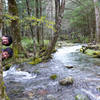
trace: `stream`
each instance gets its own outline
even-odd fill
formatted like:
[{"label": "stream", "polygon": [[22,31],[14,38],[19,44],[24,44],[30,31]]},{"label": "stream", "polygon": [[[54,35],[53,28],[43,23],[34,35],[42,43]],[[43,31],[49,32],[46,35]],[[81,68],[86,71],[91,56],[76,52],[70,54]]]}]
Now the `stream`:
[{"label": "stream", "polygon": [[[93,58],[87,55],[80,53],[80,49],[82,45],[78,44],[75,44],[71,46],[66,46],[59,48],[58,48],[56,53],[52,54],[52,59],[45,63],[41,63],[33,66],[26,63],[15,65],[12,66],[8,71],[4,71],[3,75],[5,83],[7,93],[11,100],[75,100],[75,96],[78,94],[83,94],[88,96],[89,98],[89,100],[100,100],[100,59],[98,58]],[[61,86],[59,83],[60,80],[66,77],[68,77],[70,76],[74,78],[74,82],[73,85],[65,86]],[[54,80],[50,79],[51,74],[52,75],[55,74],[57,75],[57,79]],[[65,67],[68,66],[73,66],[73,68],[69,69]]]}]

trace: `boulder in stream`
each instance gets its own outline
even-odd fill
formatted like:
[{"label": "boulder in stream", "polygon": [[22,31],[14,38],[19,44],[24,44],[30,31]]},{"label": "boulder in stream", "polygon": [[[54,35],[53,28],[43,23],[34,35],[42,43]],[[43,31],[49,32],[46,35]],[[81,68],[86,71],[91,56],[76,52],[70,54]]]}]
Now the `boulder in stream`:
[{"label": "boulder in stream", "polygon": [[69,69],[73,68],[73,66],[64,66]]},{"label": "boulder in stream", "polygon": [[97,85],[96,90],[100,92],[100,86],[98,86]]},{"label": "boulder in stream", "polygon": [[71,76],[69,77],[67,77],[59,81],[60,85],[66,86],[71,85],[73,84],[74,80]]}]

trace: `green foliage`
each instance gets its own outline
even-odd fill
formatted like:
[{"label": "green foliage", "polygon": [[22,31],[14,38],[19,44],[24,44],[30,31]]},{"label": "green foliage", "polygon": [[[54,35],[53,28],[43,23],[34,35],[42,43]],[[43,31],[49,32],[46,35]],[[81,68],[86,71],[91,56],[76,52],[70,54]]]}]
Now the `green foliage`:
[{"label": "green foliage", "polygon": [[39,63],[43,61],[42,60],[41,58],[36,58],[36,59],[28,63],[29,64],[34,65]]},{"label": "green foliage", "polygon": [[23,37],[21,41],[22,44],[24,48],[29,48],[29,45],[30,47],[33,43],[33,42],[32,38]]},{"label": "green foliage", "polygon": [[[81,38],[80,41],[82,38],[82,42],[84,38],[83,36],[88,37],[86,36],[90,36],[91,30],[92,28],[92,30],[96,30],[94,28],[95,26],[94,21],[95,23],[95,18],[94,5],[92,0],[80,0],[80,2],[79,2],[75,0],[76,3],[72,2],[68,3],[67,6],[69,9],[72,9],[70,10],[66,10],[65,14],[66,16],[67,19],[68,17],[70,24],[70,29],[74,29],[72,30],[76,33],[82,33],[79,35],[83,35],[79,37]],[[88,42],[87,38],[85,41]],[[91,29],[89,28],[91,27]]]},{"label": "green foliage", "polygon": [[45,26],[49,29],[53,29],[51,30],[56,31],[54,27],[55,23],[56,22],[46,20],[46,18],[45,20],[46,16],[41,16],[41,18],[37,18],[34,16],[27,16],[29,15],[22,17],[24,18],[21,18],[17,16],[13,16],[7,13],[6,12],[3,16],[3,18],[4,16],[3,21],[5,24],[6,25],[9,27],[10,26],[12,21],[16,20],[19,21],[19,25],[23,25],[24,29],[25,30],[29,30],[30,28],[30,24],[33,26],[38,26],[36,25],[40,26],[42,22],[43,24],[44,22]]}]

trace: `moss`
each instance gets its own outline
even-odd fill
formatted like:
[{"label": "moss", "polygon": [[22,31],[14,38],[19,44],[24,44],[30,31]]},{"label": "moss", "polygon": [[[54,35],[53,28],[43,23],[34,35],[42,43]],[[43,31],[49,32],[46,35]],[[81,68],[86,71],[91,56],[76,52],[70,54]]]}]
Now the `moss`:
[{"label": "moss", "polygon": [[89,98],[88,97],[84,95],[78,94],[79,95],[75,96],[75,100],[89,100]]},{"label": "moss", "polygon": [[11,99],[7,96],[6,95],[6,100],[10,100]]},{"label": "moss", "polygon": [[85,52],[85,54],[92,56],[94,56],[92,55],[96,52],[93,50],[87,49]]},{"label": "moss", "polygon": [[47,56],[42,56],[42,61],[45,62],[46,62],[50,59],[52,59],[52,58],[51,54],[50,56],[46,55]]},{"label": "moss", "polygon": [[10,64],[5,65],[5,70],[9,70],[9,68],[13,65],[9,63]]},{"label": "moss", "polygon": [[15,46],[13,48],[14,55],[13,58],[18,58],[18,52],[19,54],[18,48],[19,47]]},{"label": "moss", "polygon": [[55,49],[53,49],[52,53],[54,53],[58,50]]},{"label": "moss", "polygon": [[47,49],[47,48],[45,45],[44,47],[40,47],[39,55],[40,54],[41,56],[44,52],[45,54],[45,52]]},{"label": "moss", "polygon": [[42,60],[41,58],[36,58],[36,59],[28,63],[29,64],[34,65],[39,63],[43,61]]},{"label": "moss", "polygon": [[100,51],[96,51],[94,54],[93,52],[94,56],[94,57],[99,58],[100,58]]},{"label": "moss", "polygon": [[57,76],[56,74],[52,75],[49,77],[53,80],[54,80],[58,77]]},{"label": "moss", "polygon": [[[12,64],[17,64],[25,62],[29,62],[29,64],[34,64],[32,65],[37,64],[43,61],[42,60],[41,58],[44,57],[45,58],[44,62],[49,61],[47,60],[48,58],[45,53],[45,52],[47,48],[47,46],[49,42],[49,40],[44,40],[44,46],[40,47],[38,48],[40,48],[40,52],[36,52],[36,55],[39,55],[39,58],[35,58],[37,59],[33,60],[34,57],[33,52],[33,40],[32,39],[27,37],[23,37],[21,41],[22,45],[22,46],[25,50],[27,54],[28,57],[26,57],[24,53],[23,53],[18,52],[17,48],[18,49],[16,45],[13,49],[14,53],[14,56],[11,58],[3,61],[3,65],[6,66],[5,69],[8,70]],[[38,46],[38,43],[36,43],[36,46]],[[55,50],[52,51],[55,52]],[[50,56],[49,58],[51,58]],[[12,45],[11,46],[12,48]],[[19,53],[21,54],[18,54]]]},{"label": "moss", "polygon": [[88,48],[85,52],[86,54],[93,57],[100,58],[100,51],[93,50],[89,49]]},{"label": "moss", "polygon": [[80,52],[84,53],[83,52],[83,49],[81,47]]},{"label": "moss", "polygon": [[10,100],[6,93],[5,89],[6,87],[4,85],[4,81],[2,81],[0,85],[0,89],[2,89],[2,96],[1,94],[2,98],[5,98],[5,100]]}]

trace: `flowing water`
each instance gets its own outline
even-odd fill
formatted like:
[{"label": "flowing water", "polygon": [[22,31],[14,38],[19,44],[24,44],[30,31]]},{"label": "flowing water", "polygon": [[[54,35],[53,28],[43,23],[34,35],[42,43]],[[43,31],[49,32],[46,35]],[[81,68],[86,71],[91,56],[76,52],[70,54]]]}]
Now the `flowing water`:
[{"label": "flowing water", "polygon": [[[9,70],[4,72],[3,76],[4,76],[5,85],[6,87],[7,93],[11,100],[75,100],[75,96],[78,94],[82,94],[87,95],[90,99],[91,100],[100,100],[100,59],[96,58],[93,58],[84,54],[80,53],[79,50],[81,47],[82,46],[78,44],[74,44],[76,45],[62,47],[57,50],[57,52],[52,55],[53,58],[49,61],[46,63],[41,63],[34,66],[26,63],[21,64],[17,65],[13,65]],[[59,84],[59,80],[71,76],[74,78],[74,84],[69,86],[62,86]],[[54,74],[58,75],[56,80],[52,80],[51,81],[50,76]],[[66,68],[66,66],[73,66],[73,68],[71,69]]]}]

